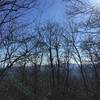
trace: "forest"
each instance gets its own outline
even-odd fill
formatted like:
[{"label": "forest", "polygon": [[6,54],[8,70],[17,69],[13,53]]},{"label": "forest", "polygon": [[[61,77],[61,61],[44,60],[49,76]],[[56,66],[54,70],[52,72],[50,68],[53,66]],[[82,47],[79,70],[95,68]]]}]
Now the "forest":
[{"label": "forest", "polygon": [[[95,4],[92,0],[61,0],[64,2],[65,16],[66,14],[65,22],[59,22],[53,19],[49,19],[45,21],[40,21],[43,14],[40,14],[40,18],[34,17],[32,23],[24,22],[23,24],[21,21],[25,16],[27,12],[31,17],[30,10],[35,14],[35,12],[33,9],[39,8],[38,0],[0,0],[0,100],[100,100],[100,0],[95,0]],[[57,4],[57,0],[53,0],[56,1]]]}]

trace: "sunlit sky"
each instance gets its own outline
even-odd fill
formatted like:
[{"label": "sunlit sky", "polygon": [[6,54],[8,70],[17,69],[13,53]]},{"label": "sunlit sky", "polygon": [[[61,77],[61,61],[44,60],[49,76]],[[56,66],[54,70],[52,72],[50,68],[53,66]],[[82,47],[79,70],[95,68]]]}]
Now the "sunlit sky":
[{"label": "sunlit sky", "polygon": [[100,5],[100,0],[94,0],[94,3],[98,5],[98,2]]},{"label": "sunlit sky", "polygon": [[100,0],[87,0],[91,5],[95,7],[95,8],[100,7]]}]

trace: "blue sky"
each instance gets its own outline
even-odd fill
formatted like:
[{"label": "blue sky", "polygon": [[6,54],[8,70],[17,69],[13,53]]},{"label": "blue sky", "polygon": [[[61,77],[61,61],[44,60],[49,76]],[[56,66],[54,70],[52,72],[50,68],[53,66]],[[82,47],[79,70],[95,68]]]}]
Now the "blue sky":
[{"label": "blue sky", "polygon": [[36,4],[35,8],[31,9],[24,13],[26,14],[20,18],[20,22],[28,23],[26,22],[30,23],[34,22],[34,19],[38,21],[39,21],[43,22],[48,20],[52,20],[60,22],[63,22],[65,19],[65,2],[62,0],[38,0],[37,5]]},{"label": "blue sky", "polygon": [[[26,11],[24,16],[20,18],[21,20],[19,21],[26,23],[24,22],[28,23],[26,22],[31,23],[34,21],[35,18],[35,21],[39,21],[43,22],[48,20],[52,20],[60,22],[64,22],[66,18],[66,14],[65,11],[66,13],[65,9],[66,11],[65,4],[68,3],[63,0],[37,0],[36,6],[31,9],[27,11]],[[97,6],[100,2],[100,0],[89,0],[91,6],[96,6],[97,8]]]}]

